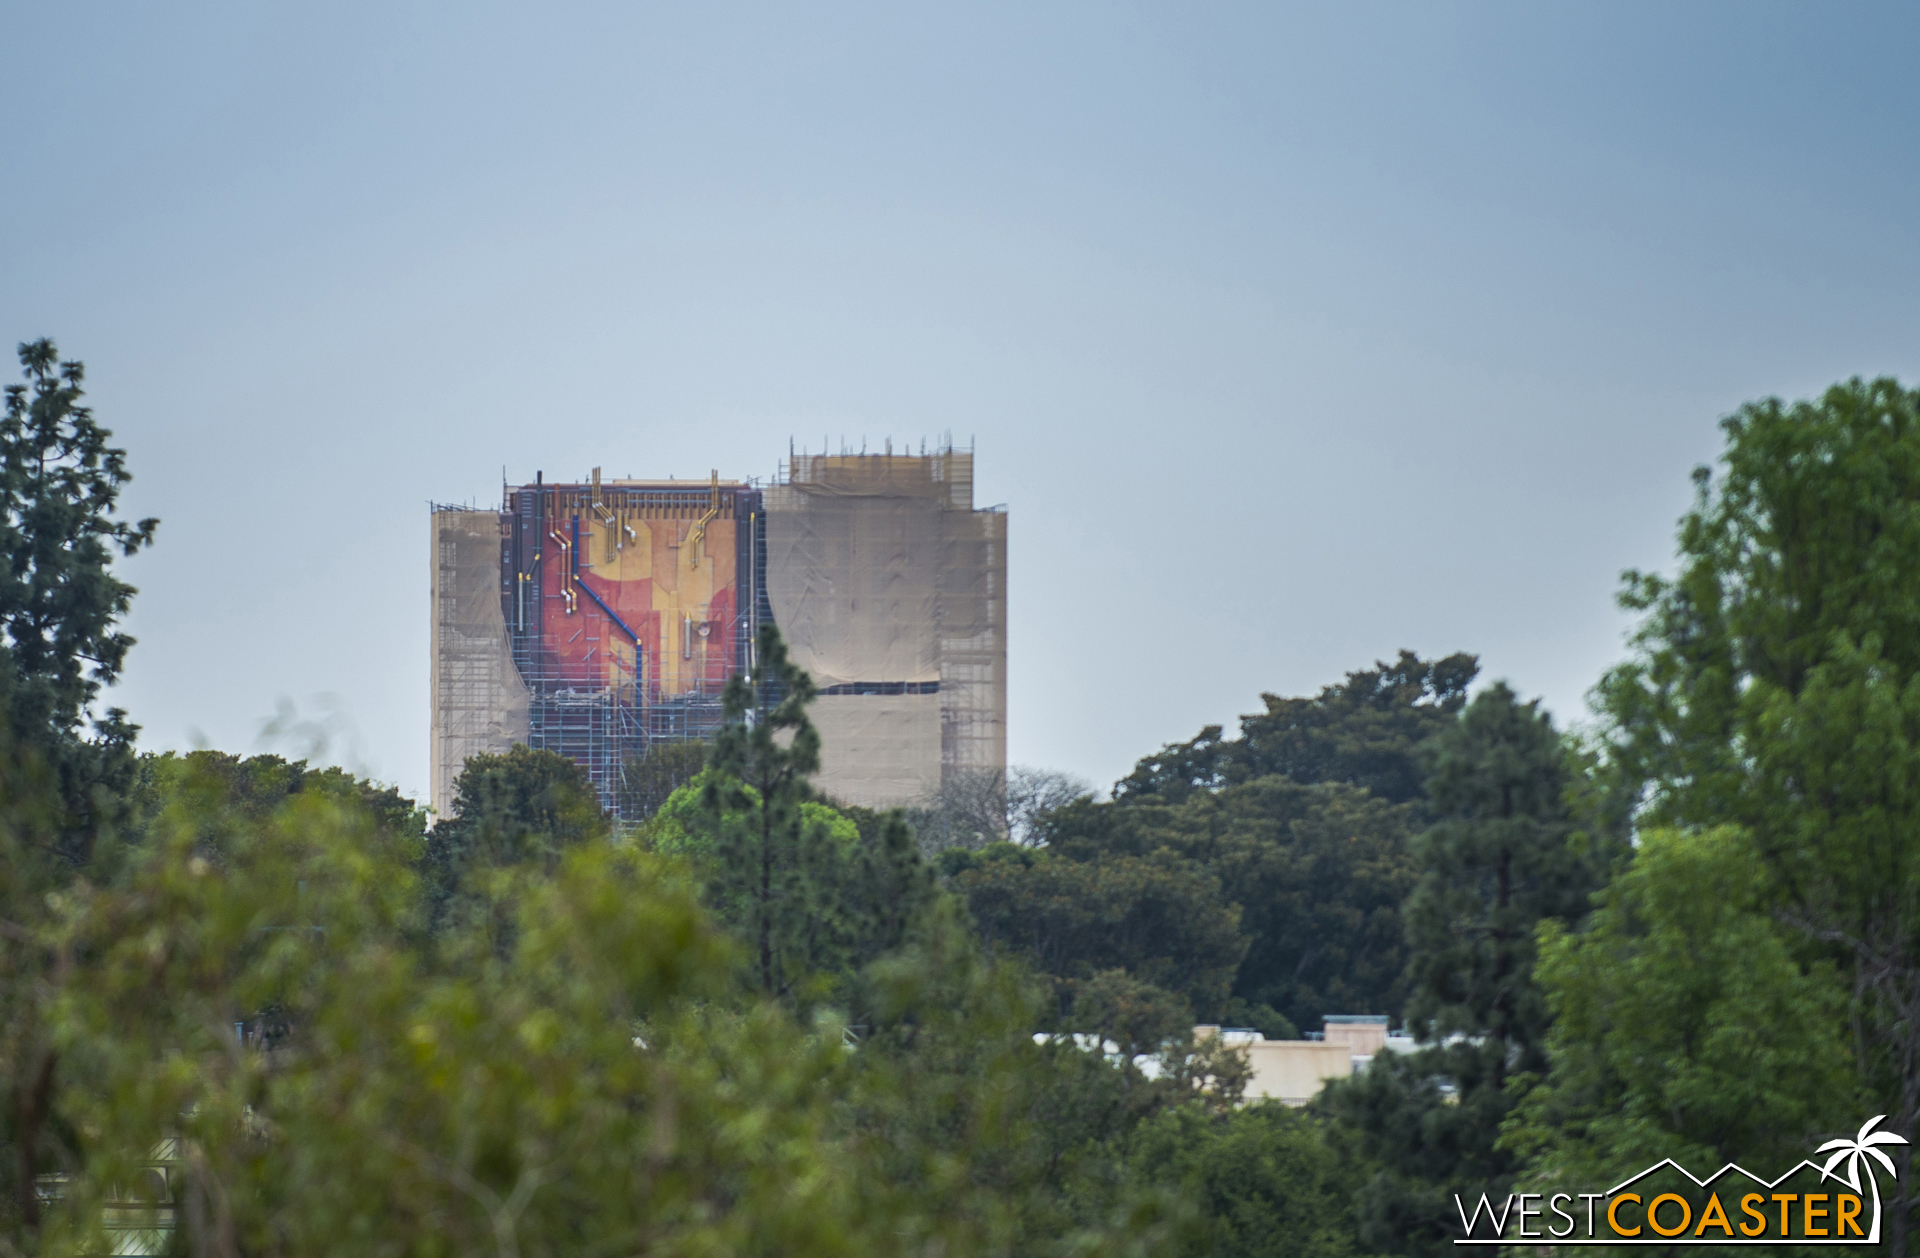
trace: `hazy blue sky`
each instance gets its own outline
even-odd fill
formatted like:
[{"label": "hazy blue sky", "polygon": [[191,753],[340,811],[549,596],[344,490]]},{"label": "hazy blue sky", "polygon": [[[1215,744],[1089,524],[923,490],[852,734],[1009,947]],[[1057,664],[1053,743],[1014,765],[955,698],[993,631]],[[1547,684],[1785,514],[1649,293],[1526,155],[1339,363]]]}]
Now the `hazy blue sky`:
[{"label": "hazy blue sky", "polygon": [[97,412],[131,454],[130,511],[163,518],[158,547],[131,563],[138,643],[116,697],[144,725],[146,746],[252,749],[280,699],[339,717],[334,753],[416,793],[427,789],[428,499],[493,501],[501,476],[771,474],[790,440],[977,440],[980,502],[1011,508],[1011,756],[1112,782],[1142,753],[1258,706],[1259,692],[1305,693],[1395,649],[1480,652],[1486,669],[1569,718],[1622,646],[1617,573],[1667,563],[1690,467],[1718,451],[1717,419],[1749,397],[1806,395],[1850,374],[1920,374],[1920,97],[1911,86],[1920,8],[1873,4],[1187,5],[247,3],[0,5],[5,186],[0,201],[0,339],[49,335],[88,364]]}]

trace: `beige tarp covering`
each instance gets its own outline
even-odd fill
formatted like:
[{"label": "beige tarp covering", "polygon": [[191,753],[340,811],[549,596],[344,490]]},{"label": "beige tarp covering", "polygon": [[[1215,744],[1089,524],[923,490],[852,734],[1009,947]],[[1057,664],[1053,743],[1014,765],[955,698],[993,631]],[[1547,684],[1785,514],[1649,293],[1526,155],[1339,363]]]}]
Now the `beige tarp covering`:
[{"label": "beige tarp covering", "polygon": [[807,486],[787,486],[779,506],[769,505],[767,528],[767,586],[777,622],[796,662],[809,671],[821,688],[858,682],[934,682],[940,680],[935,606],[942,545],[940,504],[927,497],[884,496],[860,497],[817,493]]},{"label": "beige tarp covering", "polygon": [[451,814],[454,781],[469,755],[501,752],[528,738],[528,692],[513,663],[501,602],[501,516],[494,512],[436,510],[430,515],[434,559],[432,575],[432,803],[442,817]]},{"label": "beige tarp covering", "polygon": [[822,738],[822,768],[816,784],[841,803],[873,807],[888,807],[921,801],[939,783],[941,771],[940,695],[936,694],[890,695],[825,695],[814,701],[809,713]]},{"label": "beige tarp covering", "polygon": [[972,508],[972,454],[946,450],[932,455],[797,456],[788,483],[767,489],[767,589],[774,616],[794,658],[822,686],[938,682],[938,693],[824,695],[813,713],[823,738],[823,768],[815,784],[843,802],[882,806],[918,804],[937,790],[944,776],[962,770],[1005,771],[1005,514]]}]

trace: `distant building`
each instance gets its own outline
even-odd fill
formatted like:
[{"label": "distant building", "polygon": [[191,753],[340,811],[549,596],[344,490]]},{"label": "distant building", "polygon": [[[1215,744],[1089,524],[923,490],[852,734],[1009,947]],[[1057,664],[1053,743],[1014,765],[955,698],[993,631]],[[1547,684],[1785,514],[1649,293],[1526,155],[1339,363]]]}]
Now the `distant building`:
[{"label": "distant building", "polygon": [[1272,1099],[1297,1107],[1313,1099],[1329,1080],[1346,1078],[1362,1069],[1382,1052],[1410,1051],[1415,1045],[1411,1037],[1389,1035],[1387,1015],[1327,1015],[1323,1030],[1304,1040],[1268,1040],[1255,1030],[1203,1025],[1195,1027],[1195,1039],[1219,1034],[1227,1045],[1240,1049],[1251,1070],[1244,1097],[1249,1100]]},{"label": "distant building", "polygon": [[619,810],[621,766],[661,742],[710,736],[720,721],[720,693],[730,675],[750,668],[758,626],[771,619],[822,692],[811,712],[824,742],[818,787],[841,802],[881,807],[919,803],[957,774],[1005,771],[1006,514],[972,505],[973,453],[948,448],[921,455],[796,455],[775,483],[601,480],[507,486],[500,511],[436,507],[432,514],[432,800],[442,816],[451,813],[454,780],[469,756],[522,744],[566,754],[584,767],[608,809]]}]

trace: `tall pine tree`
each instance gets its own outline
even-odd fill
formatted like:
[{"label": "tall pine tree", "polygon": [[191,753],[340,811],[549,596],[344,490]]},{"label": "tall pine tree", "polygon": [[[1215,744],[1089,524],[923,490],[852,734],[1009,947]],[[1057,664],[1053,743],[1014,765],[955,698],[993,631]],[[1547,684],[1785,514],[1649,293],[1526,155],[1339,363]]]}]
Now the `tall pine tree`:
[{"label": "tall pine tree", "polygon": [[712,750],[701,802],[715,834],[708,888],[719,912],[747,942],[747,984],[765,998],[791,997],[847,932],[826,885],[835,861],[834,837],[802,807],[814,797],[808,778],[819,769],[820,739],[805,710],[817,692],[810,675],[791,660],[777,630],[770,622],[760,628],[752,672],[731,677],[723,694],[724,722]]},{"label": "tall pine tree", "polygon": [[123,450],[108,445],[111,435],[82,403],[84,365],[60,360],[54,342],[44,339],[18,346],[25,381],[7,386],[0,426],[0,697],[9,735],[32,750],[54,775],[63,816],[57,831],[58,854],[74,865],[90,860],[98,834],[132,781],[134,728],[119,708],[89,716],[101,688],[117,678],[133,639],[118,627],[136,591],[110,570],[114,556],[131,556],[152,541],[157,520],[130,522],[115,515],[121,489],[130,479]]},{"label": "tall pine tree", "polygon": [[1376,1251],[1437,1254],[1450,1251],[1454,1194],[1504,1193],[1517,1170],[1511,1155],[1495,1147],[1501,1122],[1513,1104],[1505,1083],[1517,1071],[1542,1069],[1549,1013],[1533,979],[1535,929],[1543,919],[1578,919],[1604,876],[1604,863],[1593,844],[1572,841],[1575,825],[1568,804],[1570,769],[1559,738],[1537,702],[1522,704],[1503,682],[1481,693],[1430,747],[1427,789],[1437,821],[1414,845],[1421,876],[1406,909],[1411,989],[1406,1022],[1426,1047],[1408,1056],[1382,1055],[1362,1075],[1330,1092],[1329,1104],[1357,1131],[1364,1154],[1379,1168],[1360,1193],[1363,1240]]}]

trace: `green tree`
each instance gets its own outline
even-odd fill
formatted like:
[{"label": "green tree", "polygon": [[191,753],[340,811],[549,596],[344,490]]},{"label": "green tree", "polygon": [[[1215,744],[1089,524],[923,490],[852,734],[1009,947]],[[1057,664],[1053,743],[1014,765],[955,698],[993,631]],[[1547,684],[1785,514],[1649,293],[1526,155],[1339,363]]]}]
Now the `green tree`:
[{"label": "green tree", "polygon": [[[1750,836],[1776,896],[1766,907],[1801,929],[1808,944],[1845,963],[1863,1075],[1892,1131],[1912,1140],[1920,1113],[1920,847],[1910,838],[1920,825],[1920,492],[1920,395],[1890,379],[1854,380],[1813,401],[1749,403],[1723,422],[1726,440],[1719,473],[1696,469],[1697,504],[1679,523],[1679,571],[1671,578],[1630,572],[1621,602],[1642,614],[1634,658],[1607,676],[1599,694],[1616,736],[1614,752],[1628,780],[1647,784],[1647,823],[1702,827],[1734,823]],[[1898,1148],[1900,1194],[1886,1205],[1891,1252],[1905,1252],[1913,1206],[1909,1147]]]},{"label": "green tree", "polygon": [[[377,834],[403,859],[413,864],[424,856],[427,811],[393,787],[358,778],[338,766],[312,767],[304,760],[289,761],[277,755],[237,756],[207,748],[186,753],[169,752],[139,755],[125,825],[129,842],[146,842],[158,820],[185,790],[207,795],[201,813],[226,825],[256,825],[266,821],[293,796],[306,792],[357,805],[371,818]],[[218,862],[222,857],[221,834],[210,831],[202,837],[200,853]]]},{"label": "green tree", "polygon": [[1137,980],[1182,997],[1202,1018],[1219,1015],[1247,943],[1239,928],[1240,909],[1225,899],[1218,878],[1172,852],[1112,853],[1087,861],[1047,850],[998,844],[976,855],[956,848],[942,855],[951,887],[966,900],[984,942],[1020,956],[1056,980],[1061,1016],[1072,1011],[1076,985],[1103,971],[1123,970]]},{"label": "green tree", "polygon": [[1192,1038],[1194,1023],[1192,1009],[1185,999],[1137,979],[1121,968],[1100,971],[1075,983],[1069,1025],[1077,1032],[1093,1035],[1100,1044],[1113,1043],[1118,1053],[1127,1058],[1156,1054],[1170,1042]]},{"label": "green tree", "polygon": [[127,522],[116,515],[120,492],[130,478],[122,452],[82,402],[82,364],[60,361],[51,340],[19,345],[24,381],[6,386],[0,422],[0,1105],[1,1232],[23,1246],[39,1224],[34,1179],[62,1146],[60,1104],[61,1056],[45,1021],[58,959],[48,940],[49,897],[57,898],[83,869],[95,877],[111,876],[118,846],[110,841],[134,772],[133,727],[118,708],[90,715],[102,688],[117,679],[133,640],[119,628],[135,590],[112,573],[112,562],[151,543],[156,521]]},{"label": "green tree", "polygon": [[73,880],[73,869],[53,854],[65,814],[52,772],[33,748],[16,742],[8,729],[0,726],[0,1082],[5,1088],[0,1113],[0,1247],[29,1253],[42,1221],[35,1180],[46,1168],[66,1165],[71,1144],[68,1122],[59,1105],[62,1057],[50,1025],[50,1011],[58,995],[60,964],[50,909]]},{"label": "green tree", "polygon": [[1339,1177],[1339,1165],[1318,1116],[1268,1101],[1226,1112],[1191,1103],[1154,1114],[1128,1140],[1130,1170],[1141,1186],[1176,1183],[1194,1211],[1177,1232],[1172,1252],[1202,1258],[1293,1258],[1340,1258],[1356,1252],[1350,1189]]},{"label": "green tree", "polygon": [[1240,927],[1248,947],[1230,983],[1240,1013],[1211,1012],[1251,1024],[1315,1027],[1327,1013],[1385,1013],[1398,1018],[1404,997],[1405,948],[1399,911],[1416,878],[1409,845],[1416,804],[1388,804],[1364,790],[1336,782],[1304,787],[1282,776],[1267,776],[1187,796],[1176,804],[1146,800],[1121,806],[1081,802],[1055,811],[1045,824],[1049,853],[1085,862],[1164,851],[1218,882],[1241,907]]},{"label": "green tree", "polygon": [[1580,920],[1606,872],[1605,846],[1584,834],[1575,842],[1567,758],[1546,714],[1498,682],[1478,696],[1429,747],[1431,807],[1440,819],[1415,844],[1421,876],[1405,911],[1411,955],[1408,1024],[1428,1047],[1415,1054],[1383,1056],[1358,1078],[1330,1089],[1327,1104],[1345,1120],[1376,1172],[1361,1191],[1362,1240],[1371,1247],[1403,1253],[1446,1253],[1452,1233],[1451,1196],[1506,1191],[1519,1167],[1498,1144],[1500,1128],[1512,1105],[1506,1084],[1513,1072],[1543,1070],[1549,1013],[1533,974],[1536,929],[1543,920]]},{"label": "green tree", "polygon": [[849,926],[834,910],[831,869],[843,856],[827,826],[810,823],[802,807],[814,798],[808,778],[819,769],[820,739],[805,710],[817,693],[810,675],[791,661],[776,627],[769,622],[760,628],[753,670],[731,677],[723,693],[724,722],[715,740],[702,799],[716,845],[707,880],[725,915],[735,920],[749,943],[751,986],[766,998],[784,998],[823,968],[822,961],[834,952]]},{"label": "green tree", "polygon": [[[60,900],[50,945],[72,963],[53,976],[53,1039],[70,1062],[62,1187],[38,1249],[48,1253],[176,1250],[228,1257],[266,1250],[326,1254],[640,1252],[810,1255],[895,1250],[965,1254],[1139,1253],[1161,1233],[1156,1195],[1132,1190],[1115,1161],[1114,1144],[1147,1109],[1183,1097],[1230,1105],[1233,1082],[1209,1095],[1195,1070],[1150,1087],[1097,1054],[1033,1037],[1033,989],[1017,969],[982,955],[950,899],[918,919],[907,942],[867,967],[875,1018],[856,1049],[830,1017],[805,1025],[740,981],[735,945],[704,910],[689,866],[621,844],[584,842],[494,871],[511,930],[465,919],[448,929],[479,932],[467,948],[415,949],[407,932],[422,887],[357,798],[293,791],[268,811],[229,790],[224,762],[189,762],[120,883],[76,886]],[[218,866],[203,853],[208,833],[224,836]],[[889,842],[912,848],[896,824]]]},{"label": "green tree", "polygon": [[581,843],[608,838],[610,825],[584,768],[565,756],[516,744],[502,755],[482,754],[469,757],[454,783],[453,817],[440,820],[428,834],[423,865],[428,920],[436,931],[446,928],[450,915],[478,911],[488,898],[474,882],[485,873],[531,863],[550,868],[564,851]]},{"label": "green tree", "polygon": [[114,515],[122,488],[130,479],[123,451],[107,444],[111,435],[82,403],[84,368],[78,361],[60,361],[53,342],[43,339],[18,347],[26,381],[7,386],[0,432],[0,693],[14,737],[44,757],[55,777],[65,815],[57,831],[63,858],[83,864],[131,775],[134,728],[117,707],[91,720],[92,738],[82,734],[99,689],[117,679],[133,639],[118,627],[136,591],[110,571],[114,556],[130,556],[151,542],[158,521],[129,522]]},{"label": "green tree", "polygon": [[1462,653],[1431,661],[1402,650],[1396,661],[1356,671],[1309,699],[1262,695],[1265,711],[1242,717],[1240,737],[1227,740],[1217,725],[1143,760],[1115,788],[1113,806],[1084,802],[1052,810],[1036,828],[1037,841],[1085,860],[1096,849],[1137,854],[1163,849],[1177,853],[1220,881],[1241,908],[1248,949],[1232,983],[1231,1003],[1214,1011],[1272,1031],[1315,1025],[1329,1012],[1371,1012],[1399,1016],[1406,993],[1406,949],[1400,911],[1414,877],[1408,843],[1428,812],[1420,749],[1456,719],[1478,667],[1476,657]]},{"label": "green tree", "polygon": [[[1159,1252],[1180,1209],[1164,1185],[1127,1175],[1125,1143],[1142,1122],[1172,1106],[1191,1105],[1212,1114],[1233,1109],[1247,1074],[1243,1062],[1213,1039],[1196,1044],[1184,1035],[1157,1045],[1158,1077],[1151,1078],[1125,1053],[1108,1054],[1082,1037],[1032,1034],[1047,1014],[1044,985],[1030,981],[1022,966],[984,950],[966,929],[964,911],[950,898],[936,902],[907,945],[870,966],[871,1018],[857,1057],[852,1126],[872,1173],[904,1186],[924,1203],[916,1213],[937,1223],[939,1247],[948,1252],[1036,1254],[1062,1247],[1081,1252]],[[1116,985],[1151,1000],[1154,994],[1123,976]]]},{"label": "green tree", "polygon": [[[783,871],[778,888],[799,898],[808,918],[796,924],[789,916],[790,903],[776,905],[785,969],[793,989],[810,1001],[835,999],[857,1023],[865,1016],[862,971],[870,962],[905,943],[919,918],[939,895],[932,872],[919,854],[913,834],[897,811],[881,812],[861,808],[837,809],[816,798],[797,804],[799,868]],[[724,862],[750,848],[759,793],[710,768],[676,791],[635,836],[649,851],[689,861],[718,920],[752,950],[758,939],[751,886]],[[709,787],[724,793],[739,791],[749,807],[716,812],[706,804]]]},{"label": "green tree", "polygon": [[1190,742],[1172,745],[1141,761],[1132,774],[1115,786],[1115,800],[1129,803],[1158,797],[1176,803],[1190,794],[1264,776],[1283,775],[1302,785],[1338,782],[1358,786],[1393,804],[1422,798],[1423,771],[1418,760],[1418,746],[1447,725],[1464,704],[1467,688],[1478,671],[1477,658],[1464,652],[1429,662],[1404,649],[1393,664],[1379,662],[1371,669],[1357,670],[1311,699],[1262,694],[1265,712],[1242,717],[1240,739],[1223,740],[1221,726],[1209,726]]},{"label": "green tree", "polygon": [[1831,962],[1807,957],[1804,939],[1767,911],[1773,895],[1765,863],[1738,829],[1644,831],[1627,869],[1609,885],[1585,929],[1575,933],[1555,918],[1542,922],[1536,976],[1554,1019],[1546,1041],[1551,1067],[1544,1078],[1518,1079],[1524,1098],[1507,1123],[1503,1141],[1527,1157],[1527,1179],[1552,1191],[1582,1191],[1567,1185],[1612,1183],[1666,1156],[1694,1168],[1792,1166],[1859,1103],[1844,985]]},{"label": "green tree", "polygon": [[1590,842],[1570,843],[1575,827],[1567,802],[1569,777],[1560,739],[1537,701],[1521,704],[1505,683],[1496,683],[1477,697],[1448,732],[1434,742],[1429,790],[1439,821],[1420,838],[1414,852],[1423,872],[1407,908],[1413,988],[1406,1019],[1421,1040],[1435,1041],[1456,1032],[1484,1037],[1496,1060],[1495,1087],[1501,1086],[1507,1068],[1538,1069],[1548,1020],[1543,996],[1532,978],[1536,926],[1546,919],[1579,920],[1606,874],[1605,853]]},{"label": "green tree", "polygon": [[845,916],[853,923],[851,967],[863,967],[908,944],[940,896],[932,869],[921,856],[915,836],[898,809],[877,814],[862,809],[863,816],[847,818],[855,823],[857,842],[839,880]]}]

